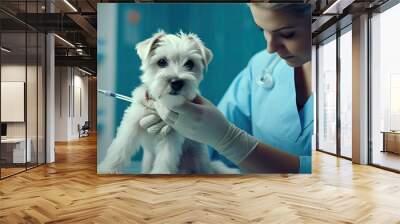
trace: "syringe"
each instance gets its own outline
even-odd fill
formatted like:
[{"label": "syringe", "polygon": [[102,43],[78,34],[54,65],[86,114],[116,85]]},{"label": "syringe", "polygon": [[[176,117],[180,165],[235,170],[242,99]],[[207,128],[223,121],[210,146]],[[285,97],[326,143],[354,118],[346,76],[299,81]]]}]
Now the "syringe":
[{"label": "syringe", "polygon": [[126,101],[131,102],[133,103],[134,101],[132,98],[127,96],[115,93],[111,91],[106,90],[102,90],[100,89],[97,91],[104,94],[104,95],[112,97]]}]

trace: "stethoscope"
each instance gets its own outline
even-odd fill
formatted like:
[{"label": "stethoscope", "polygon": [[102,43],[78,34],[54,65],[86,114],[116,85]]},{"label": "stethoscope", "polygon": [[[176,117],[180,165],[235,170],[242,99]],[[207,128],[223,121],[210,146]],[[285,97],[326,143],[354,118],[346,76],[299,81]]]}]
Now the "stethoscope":
[{"label": "stethoscope", "polygon": [[275,54],[273,57],[272,62],[267,65],[263,70],[262,72],[262,76],[256,81],[257,85],[263,88],[268,89],[272,89],[274,86],[274,80],[272,75],[275,68],[279,62],[280,60],[280,58]]}]

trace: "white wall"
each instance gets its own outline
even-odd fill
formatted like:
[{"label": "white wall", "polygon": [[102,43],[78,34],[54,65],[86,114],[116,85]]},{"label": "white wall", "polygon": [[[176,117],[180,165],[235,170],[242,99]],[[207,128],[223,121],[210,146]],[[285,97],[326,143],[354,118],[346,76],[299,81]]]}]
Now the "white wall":
[{"label": "white wall", "polygon": [[[6,81],[15,82],[24,82],[26,87],[26,101],[22,102],[24,104],[20,109],[24,115],[26,111],[26,120],[19,122],[7,122],[7,137],[12,138],[24,138],[26,135],[31,145],[29,146],[31,149],[32,161],[35,162],[37,157],[40,163],[44,163],[45,138],[44,140],[45,132],[44,102],[45,98],[44,93],[44,76],[41,66],[35,66],[15,63],[13,64],[3,64],[1,67],[1,81],[8,82]],[[14,111],[6,111],[9,110],[13,110],[13,108],[7,107],[1,107],[2,112],[17,113]],[[22,95],[25,90],[20,90]],[[2,98],[8,96],[2,94]]]},{"label": "white wall", "polygon": [[[87,76],[83,76],[84,74],[75,68],[69,67],[56,67],[55,100],[55,118],[56,122],[55,141],[67,141],[79,138],[78,128],[78,124],[83,125],[88,119],[88,80]],[[81,107],[81,114],[80,111],[80,105]]]},{"label": "white wall", "polygon": [[[27,74],[28,78],[28,82],[30,86],[36,86],[36,81],[32,76],[36,76],[36,67],[32,66],[28,66],[17,64],[6,64],[1,66],[1,81],[19,82],[23,82],[27,83],[25,79]],[[35,112],[37,107],[36,102],[36,88],[27,88],[27,106],[32,108],[27,108],[28,136],[34,132],[36,136],[36,124],[37,116]],[[7,122],[7,137],[25,137],[25,130],[26,122]],[[1,108],[1,110],[6,110],[10,108]]]},{"label": "white wall", "polygon": [[[12,64],[14,65],[8,64],[10,65],[2,65],[1,68],[1,80],[4,81],[18,81],[25,82],[26,69],[24,65]],[[25,122],[8,122],[7,125],[7,137],[25,137]],[[1,110],[5,110],[8,108],[1,108]]]},{"label": "white wall", "polygon": [[[78,138],[79,133],[77,128],[78,124],[83,125],[85,121],[88,121],[88,77],[86,76],[81,76],[84,74],[79,71],[75,69],[74,72],[75,73],[74,78],[73,87],[74,85],[74,90],[72,98],[74,99],[74,104],[71,123],[72,125],[71,134],[72,138]],[[81,109],[81,112],[78,110]],[[78,74],[75,72],[79,72]]]},{"label": "white wall", "polygon": [[25,94],[24,96],[25,90],[25,82],[7,82],[1,81],[1,108],[5,108],[1,110],[1,122],[24,122],[24,111]]},{"label": "white wall", "polygon": [[56,67],[55,70],[55,141],[65,141],[68,139],[67,120],[68,115],[69,117],[68,110],[68,102],[69,98],[68,93],[69,78],[67,74],[69,69],[66,67]]}]

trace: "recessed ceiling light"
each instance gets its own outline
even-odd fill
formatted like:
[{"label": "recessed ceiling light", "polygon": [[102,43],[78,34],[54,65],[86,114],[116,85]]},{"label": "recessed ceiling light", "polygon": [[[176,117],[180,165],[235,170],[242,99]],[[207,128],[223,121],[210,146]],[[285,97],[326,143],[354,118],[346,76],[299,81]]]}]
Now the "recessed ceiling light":
[{"label": "recessed ceiling light", "polygon": [[12,51],[4,47],[1,47],[1,51],[3,51],[7,53],[10,53]]},{"label": "recessed ceiling light", "polygon": [[75,48],[75,45],[74,45],[70,42],[60,36],[56,34],[53,35],[68,45],[74,48]]},{"label": "recessed ceiling light", "polygon": [[339,14],[343,13],[343,9],[345,8],[353,2],[355,0],[337,0],[325,10],[324,11],[322,14]]},{"label": "recessed ceiling light", "polygon": [[89,72],[78,67],[78,71],[79,70],[84,73],[90,76],[91,76],[93,75]]},{"label": "recessed ceiling light", "polygon": [[69,2],[67,1],[69,0],[64,0],[64,1],[73,11],[78,12],[78,10]]}]

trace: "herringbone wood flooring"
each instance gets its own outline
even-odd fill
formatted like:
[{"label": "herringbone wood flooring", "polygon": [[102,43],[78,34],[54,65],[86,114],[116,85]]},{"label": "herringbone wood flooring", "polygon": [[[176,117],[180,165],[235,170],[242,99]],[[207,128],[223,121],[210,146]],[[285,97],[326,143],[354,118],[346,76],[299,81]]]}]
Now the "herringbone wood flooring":
[{"label": "herringbone wood flooring", "polygon": [[4,180],[0,181],[0,223],[152,223],[361,223],[400,223],[400,175],[372,167],[355,165],[348,161],[318,152],[314,154],[314,166],[312,175],[273,175],[231,176],[171,176],[97,176],[96,171],[96,138],[90,137],[79,141],[56,145],[56,163],[40,167]]}]

